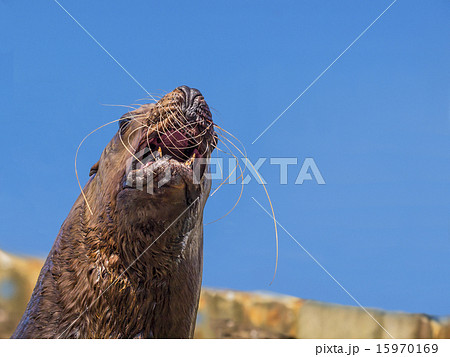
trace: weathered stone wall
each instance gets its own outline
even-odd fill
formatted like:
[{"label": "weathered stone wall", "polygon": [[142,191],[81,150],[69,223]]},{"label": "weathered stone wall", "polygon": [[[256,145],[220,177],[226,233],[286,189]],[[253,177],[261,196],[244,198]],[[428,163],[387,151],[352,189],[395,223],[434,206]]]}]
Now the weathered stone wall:
[{"label": "weathered stone wall", "polygon": [[[195,338],[385,338],[389,337],[377,323],[360,308],[322,303],[288,296],[263,293],[252,293],[204,288],[201,295]],[[11,335],[24,311],[44,261],[32,258],[22,258],[0,251],[0,338],[7,338]],[[368,309],[371,315],[391,334],[396,338],[450,338],[450,319],[438,320],[426,315],[389,312],[375,309]]]},{"label": "weathered stone wall", "polygon": [[43,264],[42,260],[31,258],[23,258],[8,254],[0,250],[0,338],[7,338],[11,335],[21,318],[33,290],[40,271]]},{"label": "weathered stone wall", "polygon": [[[368,338],[389,338],[388,334],[361,308],[324,303],[293,297],[263,293],[250,293],[226,290],[203,289],[202,293],[197,321],[196,338]],[[412,314],[397,312],[391,312],[375,309],[366,309],[394,338],[450,338],[450,325],[448,319],[438,320],[424,314]]]}]

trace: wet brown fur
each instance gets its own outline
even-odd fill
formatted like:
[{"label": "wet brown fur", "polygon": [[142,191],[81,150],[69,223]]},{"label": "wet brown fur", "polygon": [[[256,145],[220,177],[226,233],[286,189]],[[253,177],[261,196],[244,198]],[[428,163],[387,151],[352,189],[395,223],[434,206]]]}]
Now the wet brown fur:
[{"label": "wet brown fur", "polygon": [[119,131],[104,150],[92,176],[84,188],[85,197],[79,196],[63,224],[43,268],[23,318],[12,337],[23,338],[188,338],[193,336],[201,283],[203,234],[203,210],[210,188],[210,182],[204,178],[197,186],[181,175],[176,175],[171,182],[153,195],[136,190],[122,190],[126,164],[132,155],[124,147],[123,142],[128,143],[135,149],[142,137],[138,130],[132,131],[140,126],[145,126],[143,130],[173,113],[180,112],[182,96],[177,89],[160,100],[159,105],[146,105],[133,112],[134,116],[124,132]]}]

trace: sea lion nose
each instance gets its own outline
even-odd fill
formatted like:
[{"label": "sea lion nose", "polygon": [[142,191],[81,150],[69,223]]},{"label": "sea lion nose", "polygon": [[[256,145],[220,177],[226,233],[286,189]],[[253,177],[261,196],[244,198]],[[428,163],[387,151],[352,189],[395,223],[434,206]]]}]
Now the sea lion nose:
[{"label": "sea lion nose", "polygon": [[188,87],[188,86],[183,85],[183,86],[178,87],[185,95],[185,107],[186,109],[192,106],[194,103],[195,98],[199,96],[202,96],[201,92],[197,89]]}]

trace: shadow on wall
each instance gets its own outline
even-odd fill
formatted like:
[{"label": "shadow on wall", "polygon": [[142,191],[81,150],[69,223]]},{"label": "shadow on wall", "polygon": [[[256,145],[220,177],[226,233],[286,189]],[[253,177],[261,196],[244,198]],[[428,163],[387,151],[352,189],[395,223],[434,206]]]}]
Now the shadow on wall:
[{"label": "shadow on wall", "polygon": [[[360,308],[322,303],[288,296],[259,293],[252,293],[204,288],[201,295],[195,338],[389,338],[386,332]],[[26,307],[43,263],[40,259],[19,257],[0,251],[0,338],[9,338],[19,321]],[[368,309],[374,318],[395,338],[450,338],[450,318],[438,320],[423,314],[413,314],[390,312],[374,309]]]}]

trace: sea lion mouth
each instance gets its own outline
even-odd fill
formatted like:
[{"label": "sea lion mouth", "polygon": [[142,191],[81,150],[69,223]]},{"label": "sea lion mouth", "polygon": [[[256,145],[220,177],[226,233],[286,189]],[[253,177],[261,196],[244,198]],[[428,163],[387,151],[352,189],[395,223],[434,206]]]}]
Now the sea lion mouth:
[{"label": "sea lion mouth", "polygon": [[[127,166],[127,173],[123,188],[137,188],[148,185],[150,179],[153,187],[156,178],[158,188],[162,186],[161,182],[167,184],[175,180],[176,176],[180,176],[186,183],[199,183],[207,168],[207,161],[217,144],[217,136],[214,131],[214,125],[211,113],[202,94],[196,89],[182,86],[167,94],[158,102],[147,110],[147,124],[140,129],[138,144]],[[130,121],[135,120],[136,113],[130,112],[122,119]]]}]

